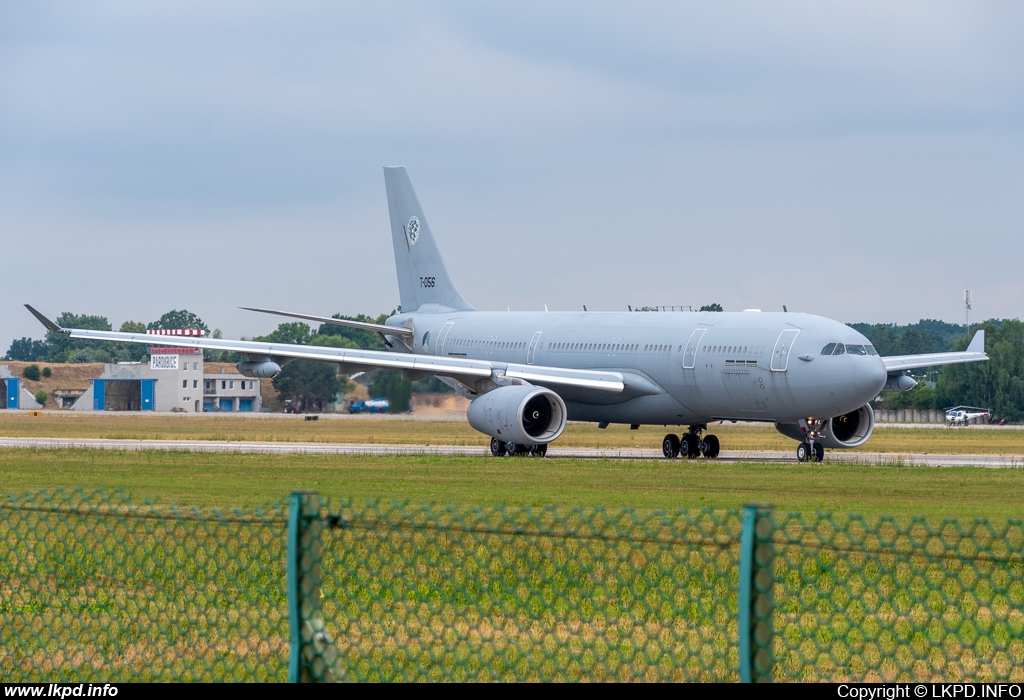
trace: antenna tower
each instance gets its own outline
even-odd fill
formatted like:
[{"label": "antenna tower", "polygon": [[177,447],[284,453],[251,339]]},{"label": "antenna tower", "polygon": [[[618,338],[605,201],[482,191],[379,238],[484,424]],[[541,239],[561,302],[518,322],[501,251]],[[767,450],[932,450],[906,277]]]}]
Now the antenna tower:
[{"label": "antenna tower", "polygon": [[970,335],[970,313],[972,306],[971,290],[967,289],[964,293],[965,319],[965,331],[966,335]]}]

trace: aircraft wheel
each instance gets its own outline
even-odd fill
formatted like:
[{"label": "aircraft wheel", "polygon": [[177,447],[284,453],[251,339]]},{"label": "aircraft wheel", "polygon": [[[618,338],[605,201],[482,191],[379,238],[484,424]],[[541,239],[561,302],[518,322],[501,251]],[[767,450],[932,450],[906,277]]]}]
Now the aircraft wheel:
[{"label": "aircraft wheel", "polygon": [[523,456],[528,453],[528,449],[526,445],[522,445],[511,442],[506,442],[505,446],[508,456]]},{"label": "aircraft wheel", "polygon": [[663,454],[665,458],[672,459],[678,457],[680,450],[680,439],[674,434],[667,434],[663,440]]},{"label": "aircraft wheel", "polygon": [[797,449],[797,458],[799,462],[805,462],[809,460],[811,456],[811,448],[808,442],[801,442]]},{"label": "aircraft wheel", "polygon": [[692,458],[698,456],[700,453],[698,437],[692,433],[687,433],[682,435],[680,442],[680,453],[688,458]]},{"label": "aircraft wheel", "polygon": [[547,444],[539,444],[541,445],[536,445],[533,454],[538,457],[545,457],[547,450]]},{"label": "aircraft wheel", "polygon": [[504,457],[507,453],[506,444],[496,438],[492,438],[490,445],[490,452],[493,457]]},{"label": "aircraft wheel", "polygon": [[813,454],[814,460],[818,462],[822,462],[824,458],[824,446],[820,443],[817,442],[813,444]]},{"label": "aircraft wheel", "polygon": [[708,459],[712,459],[717,458],[720,452],[720,446],[719,439],[714,435],[705,435],[703,442],[704,449],[703,452],[704,456]]}]

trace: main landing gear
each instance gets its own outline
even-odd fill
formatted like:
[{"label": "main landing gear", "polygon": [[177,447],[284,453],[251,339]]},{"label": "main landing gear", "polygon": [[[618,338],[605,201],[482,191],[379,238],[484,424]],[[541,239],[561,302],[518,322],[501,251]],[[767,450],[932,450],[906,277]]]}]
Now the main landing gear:
[{"label": "main landing gear", "polygon": [[519,457],[524,456],[530,456],[545,457],[547,450],[547,444],[531,445],[500,441],[496,438],[492,438],[490,445],[490,451],[493,457],[515,456]]},{"label": "main landing gear", "polygon": [[663,440],[663,453],[665,457],[671,459],[681,455],[687,458],[702,456],[708,459],[717,458],[720,452],[720,444],[718,439],[715,435],[709,434],[701,437],[702,433],[707,430],[706,424],[690,425],[687,432],[678,437],[674,434],[667,434]]},{"label": "main landing gear", "polygon": [[809,419],[805,421],[800,421],[802,428],[806,423],[805,431],[807,435],[807,440],[799,444],[797,448],[797,458],[799,462],[806,462],[810,461],[819,462],[823,461],[824,455],[824,447],[819,441],[822,436],[821,432],[824,427],[825,420]]}]

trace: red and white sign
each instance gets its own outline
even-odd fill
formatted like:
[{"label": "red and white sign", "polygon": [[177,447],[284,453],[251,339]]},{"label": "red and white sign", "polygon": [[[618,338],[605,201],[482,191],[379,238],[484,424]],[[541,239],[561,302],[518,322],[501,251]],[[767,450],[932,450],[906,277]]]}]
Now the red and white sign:
[{"label": "red and white sign", "polygon": [[154,329],[150,330],[147,330],[147,334],[160,335],[187,336],[203,336],[205,331],[198,329]]}]

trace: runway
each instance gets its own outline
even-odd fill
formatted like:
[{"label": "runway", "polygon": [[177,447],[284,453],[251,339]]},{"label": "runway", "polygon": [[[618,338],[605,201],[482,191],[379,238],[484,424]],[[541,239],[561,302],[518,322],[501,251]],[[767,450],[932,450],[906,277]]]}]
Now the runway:
[{"label": "runway", "polygon": [[[51,449],[154,450],[196,452],[225,452],[249,454],[368,455],[404,455],[489,456],[486,446],[399,445],[263,442],[142,440],[36,438],[0,438],[0,448]],[[941,467],[969,466],[992,468],[1024,468],[1024,455],[968,455],[855,452],[831,450],[826,453],[825,463],[859,464],[885,466],[918,466]],[[548,449],[547,458],[647,460],[665,460],[660,451],[653,449],[603,449],[553,446]],[[716,462],[797,463],[795,449],[791,452],[773,451],[722,451]]]}]

